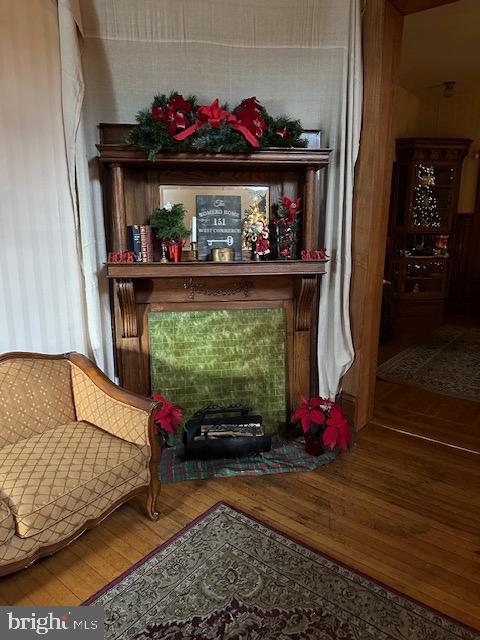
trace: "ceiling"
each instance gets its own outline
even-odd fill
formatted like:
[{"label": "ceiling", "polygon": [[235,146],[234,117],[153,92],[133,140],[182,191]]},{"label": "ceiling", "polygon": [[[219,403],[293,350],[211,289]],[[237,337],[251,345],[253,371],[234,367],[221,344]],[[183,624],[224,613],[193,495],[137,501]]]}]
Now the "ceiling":
[{"label": "ceiling", "polygon": [[459,1],[432,9],[405,16],[400,69],[400,84],[411,91],[422,91],[451,80],[457,82],[456,91],[465,92],[480,88],[480,0],[459,0]]}]

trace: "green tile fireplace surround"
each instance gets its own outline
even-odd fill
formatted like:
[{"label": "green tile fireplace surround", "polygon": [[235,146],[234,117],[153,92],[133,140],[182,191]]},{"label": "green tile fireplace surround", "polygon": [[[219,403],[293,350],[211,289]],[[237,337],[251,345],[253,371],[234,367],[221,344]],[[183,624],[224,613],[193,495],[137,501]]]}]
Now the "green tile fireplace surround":
[{"label": "green tile fireplace surround", "polygon": [[150,346],[151,380],[152,389],[183,407],[187,418],[203,406],[210,404],[228,404],[238,402],[252,406],[254,411],[262,414],[267,432],[276,432],[285,425],[286,417],[285,328],[285,313],[283,308],[259,308],[238,310],[171,312],[151,312],[148,316]]}]

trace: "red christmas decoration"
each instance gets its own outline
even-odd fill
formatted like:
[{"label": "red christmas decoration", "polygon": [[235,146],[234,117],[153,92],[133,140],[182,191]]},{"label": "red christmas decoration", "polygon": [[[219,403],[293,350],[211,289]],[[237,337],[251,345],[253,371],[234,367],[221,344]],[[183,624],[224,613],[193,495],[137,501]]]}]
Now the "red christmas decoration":
[{"label": "red christmas decoration", "polygon": [[[253,123],[247,121],[247,125],[234,114],[220,107],[218,97],[209,105],[203,105],[198,108],[195,114],[197,121],[188,128],[174,136],[176,140],[181,141],[187,138],[198,130],[208,124],[214,128],[220,128],[221,124],[225,124],[242,134],[252,147],[260,147],[259,141],[248,127],[249,126],[254,127]],[[258,126],[261,126],[260,120]]]},{"label": "red christmas decoration", "polygon": [[348,449],[352,441],[351,430],[341,408],[338,404],[333,404],[330,410],[330,414],[326,421],[327,427],[323,433],[323,443],[331,449],[333,449],[337,446],[342,450]]},{"label": "red christmas decoration", "polygon": [[284,195],[283,200],[284,205],[288,210],[289,214],[288,215],[288,224],[292,224],[295,218],[295,216],[300,207],[301,202],[301,198],[297,198],[296,200],[292,200]]},{"label": "red christmas decoration", "polygon": [[191,113],[192,109],[191,105],[186,101],[184,99],[182,95],[177,94],[169,100],[165,108],[158,106],[153,107],[151,112],[153,120],[160,120],[167,125],[167,130],[172,136],[180,129],[186,129],[187,120],[185,114],[186,113]]},{"label": "red christmas decoration", "polygon": [[167,432],[175,434],[177,428],[183,419],[183,415],[182,408],[171,403],[162,396],[158,394],[154,393],[152,399],[158,402],[162,402],[162,408],[156,412],[154,419],[157,428],[162,429]]}]

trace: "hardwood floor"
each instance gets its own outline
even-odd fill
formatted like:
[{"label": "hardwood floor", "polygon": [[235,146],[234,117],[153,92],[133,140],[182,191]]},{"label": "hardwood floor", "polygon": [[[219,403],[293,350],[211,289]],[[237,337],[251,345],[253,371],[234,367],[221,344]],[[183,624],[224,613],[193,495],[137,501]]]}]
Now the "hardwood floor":
[{"label": "hardwood floor", "polygon": [[[480,628],[480,451],[478,444],[478,408],[466,403],[462,413],[450,412],[441,397],[438,403],[426,393],[381,382],[377,392],[377,413],[374,420],[360,433],[353,450],[332,464],[309,473],[282,474],[250,478],[221,479],[165,485],[162,489],[163,506],[160,522],[150,522],[131,504],[123,506],[97,527],[54,556],[40,561],[28,569],[0,580],[0,604],[78,604],[141,558],[215,503],[223,499],[400,591],[468,624]],[[457,424],[469,425],[461,441],[466,450],[435,442],[432,436],[451,441]]]}]

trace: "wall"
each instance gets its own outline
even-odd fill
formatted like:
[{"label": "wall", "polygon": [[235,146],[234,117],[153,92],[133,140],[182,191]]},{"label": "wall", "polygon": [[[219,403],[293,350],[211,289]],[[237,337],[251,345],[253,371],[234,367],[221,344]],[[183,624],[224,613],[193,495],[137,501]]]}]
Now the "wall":
[{"label": "wall", "polygon": [[420,111],[420,101],[419,97],[399,85],[395,85],[393,97],[393,125],[395,138],[413,137],[417,134]]},{"label": "wall", "polygon": [[470,213],[474,211],[476,188],[479,170],[479,160],[475,157],[480,149],[480,90],[464,93],[459,93],[449,98],[427,93],[420,96],[420,108],[418,124],[418,131],[426,131],[425,135],[443,137],[464,137],[473,139],[471,149],[463,164],[462,177],[458,209],[462,213]]},{"label": "wall", "polygon": [[76,249],[75,222],[67,177],[66,158],[61,106],[61,90],[58,23],[56,3],[49,0],[1,0],[0,5],[0,75],[2,86],[0,105],[0,123],[2,135],[0,150],[0,236],[2,240],[0,255],[0,351],[23,350],[48,352],[87,351],[83,313],[83,286]]},{"label": "wall", "polygon": [[441,93],[441,88],[430,89],[415,94],[402,87],[396,86],[394,93],[394,125],[395,137],[425,136],[430,137],[462,137],[474,139],[470,151],[464,162],[458,208],[459,213],[472,213],[474,209],[477,182],[479,171],[479,161],[476,157],[480,149],[480,90],[473,90],[456,94],[450,98],[444,98]]}]

